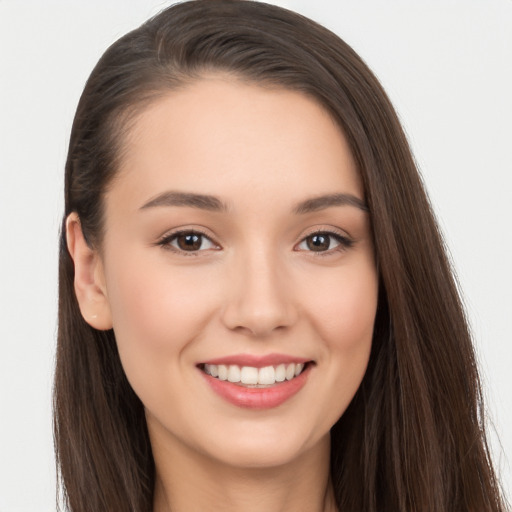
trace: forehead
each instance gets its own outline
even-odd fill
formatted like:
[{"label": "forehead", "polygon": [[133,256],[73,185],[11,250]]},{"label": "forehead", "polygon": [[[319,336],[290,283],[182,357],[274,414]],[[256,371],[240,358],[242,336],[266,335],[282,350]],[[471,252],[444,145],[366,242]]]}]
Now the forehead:
[{"label": "forehead", "polygon": [[306,195],[346,192],[364,198],[362,185],[345,137],[328,112],[315,100],[299,92],[250,84],[230,77],[215,76],[201,79],[178,90],[170,91],[147,107],[135,120],[125,142],[116,187],[129,189],[138,196],[148,198],[169,189],[210,194],[228,198],[243,195],[264,197],[279,190],[283,201],[298,202]]}]

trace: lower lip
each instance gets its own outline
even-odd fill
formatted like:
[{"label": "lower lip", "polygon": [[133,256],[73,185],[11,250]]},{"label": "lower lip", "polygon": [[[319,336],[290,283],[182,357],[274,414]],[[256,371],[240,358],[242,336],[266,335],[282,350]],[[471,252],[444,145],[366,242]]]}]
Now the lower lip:
[{"label": "lower lip", "polygon": [[308,377],[311,365],[309,363],[301,374],[289,381],[285,381],[266,388],[249,388],[227,381],[223,381],[211,376],[200,370],[199,370],[213,391],[232,404],[239,407],[250,409],[268,409],[277,407],[287,401],[302,389],[305,384]]}]

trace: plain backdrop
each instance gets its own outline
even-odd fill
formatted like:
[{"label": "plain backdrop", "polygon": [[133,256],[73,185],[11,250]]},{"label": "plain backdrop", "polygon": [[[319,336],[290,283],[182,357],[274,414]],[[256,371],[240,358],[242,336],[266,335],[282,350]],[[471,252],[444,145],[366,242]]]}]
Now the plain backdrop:
[{"label": "plain backdrop", "polygon": [[[511,234],[512,214],[512,0],[426,0],[422,1],[372,0],[291,0],[274,2],[302,13],[329,27],[355,48],[379,77],[395,105],[405,127],[448,244],[471,321],[484,382],[492,430],[500,436],[492,435],[493,454],[507,492],[511,494],[512,418],[512,238]],[[63,169],[73,113],[86,79],[98,58],[110,43],[170,3],[147,0],[76,1],[0,0],[0,447],[0,512],[50,512],[55,510],[55,477],[51,423],[51,394],[56,328],[57,241],[62,209]]]}]

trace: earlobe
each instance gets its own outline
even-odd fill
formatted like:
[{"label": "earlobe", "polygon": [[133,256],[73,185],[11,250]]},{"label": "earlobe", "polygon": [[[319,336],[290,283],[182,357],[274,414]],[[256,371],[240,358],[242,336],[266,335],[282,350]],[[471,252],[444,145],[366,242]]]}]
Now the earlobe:
[{"label": "earlobe", "polygon": [[75,272],[74,279],[74,286],[81,313],[86,322],[93,327],[100,330],[106,330],[112,328],[112,321],[110,307],[108,299],[102,262],[98,252],[89,246],[84,237],[78,215],[73,212],[66,218],[66,234],[68,250],[74,263]]}]

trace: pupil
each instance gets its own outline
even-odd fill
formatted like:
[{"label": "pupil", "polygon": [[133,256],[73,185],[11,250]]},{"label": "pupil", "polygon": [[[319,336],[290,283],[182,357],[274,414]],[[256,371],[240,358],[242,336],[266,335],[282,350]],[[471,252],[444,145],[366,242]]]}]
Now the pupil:
[{"label": "pupil", "polygon": [[309,250],[315,251],[328,250],[330,243],[329,237],[324,235],[314,235],[309,237],[307,243]]},{"label": "pupil", "polygon": [[178,237],[178,244],[181,249],[188,251],[194,250],[198,250],[201,246],[201,236],[194,234],[188,234],[186,235],[182,235]]}]

